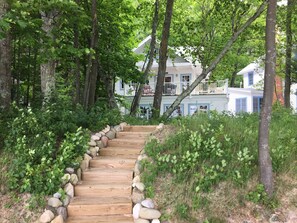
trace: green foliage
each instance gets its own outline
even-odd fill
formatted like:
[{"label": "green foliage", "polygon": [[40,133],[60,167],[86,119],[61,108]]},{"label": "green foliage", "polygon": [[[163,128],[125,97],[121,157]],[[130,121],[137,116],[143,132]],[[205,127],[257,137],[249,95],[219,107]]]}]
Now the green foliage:
[{"label": "green foliage", "polygon": [[[152,140],[147,144],[145,149],[147,154],[153,159],[149,162],[145,161],[143,177],[144,183],[151,187],[157,176],[168,176],[172,177],[172,183],[184,189],[181,195],[192,199],[192,203],[188,203],[191,209],[187,209],[182,204],[178,204],[176,212],[182,219],[184,212],[207,208],[209,204],[208,199],[206,195],[214,190],[223,182],[231,182],[240,188],[245,187],[252,176],[258,173],[258,130],[257,132],[259,119],[258,114],[242,114],[235,116],[228,114],[218,114],[214,112],[207,115],[200,115],[173,120],[173,124],[177,130],[175,134],[166,139],[165,143],[161,144],[156,140]],[[296,165],[291,164],[296,162],[297,146],[296,132],[297,116],[288,111],[279,108],[274,110],[270,128],[270,146],[274,172],[277,173],[289,173],[296,175]],[[270,208],[276,207],[277,203],[274,199],[269,200],[264,190],[263,186],[260,185],[253,191],[248,194],[244,199],[263,204]],[[213,222],[225,222],[219,219],[219,221],[210,221]]]},{"label": "green foliage", "polygon": [[190,209],[188,205],[184,203],[180,204],[177,204],[175,208],[175,211],[178,216],[182,219],[186,220],[189,219],[189,209]]},{"label": "green foliage", "polygon": [[269,198],[269,197],[265,191],[264,185],[262,184],[258,184],[256,188],[252,191],[247,194],[246,199],[255,203],[262,204],[270,208],[276,208],[278,203],[274,198]]},{"label": "green foliage", "polygon": [[[62,177],[64,169],[68,165],[73,166],[78,163],[73,163],[74,159],[82,155],[86,150],[87,140],[87,136],[86,132],[79,128],[73,133],[67,133],[64,139],[59,138],[50,128],[54,123],[49,124],[48,120],[46,118],[50,110],[45,111],[45,117],[41,116],[33,112],[32,109],[19,109],[19,116],[14,119],[9,127],[10,131],[6,141],[6,150],[13,154],[13,159],[8,172],[8,184],[11,189],[16,189],[22,192],[47,193],[46,194],[54,192],[60,184],[60,178]],[[59,140],[62,140],[60,147],[58,146],[60,142]]]}]

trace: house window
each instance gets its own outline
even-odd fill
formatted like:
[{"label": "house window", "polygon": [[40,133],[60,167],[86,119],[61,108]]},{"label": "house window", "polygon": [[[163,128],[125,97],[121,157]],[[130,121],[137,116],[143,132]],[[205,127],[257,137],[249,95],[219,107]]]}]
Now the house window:
[{"label": "house window", "polygon": [[[184,114],[184,105],[182,104],[180,104],[176,110],[174,110],[170,117],[174,117],[183,116]],[[164,112],[166,112],[170,106],[170,104],[164,104]]]},{"label": "house window", "polygon": [[184,90],[185,90],[189,87],[191,78],[191,74],[181,74],[181,89]]},{"label": "house window", "polygon": [[254,84],[254,72],[252,71],[250,72],[248,72],[248,84],[249,86]]},{"label": "house window", "polygon": [[253,112],[260,112],[262,106],[263,98],[264,97],[253,97]]},{"label": "house window", "polygon": [[119,85],[120,83],[120,90],[123,90],[124,88],[124,83],[123,79],[121,79]]},{"label": "house window", "polygon": [[173,74],[167,74],[164,79],[163,94],[170,95],[175,95],[176,93],[176,86],[173,82]]},{"label": "house window", "polygon": [[140,105],[139,106],[140,110],[139,117],[142,118],[150,119],[152,114],[151,107],[149,104],[142,104]]},{"label": "house window", "polygon": [[205,103],[201,104],[201,103],[197,104],[190,104],[189,103],[188,114],[191,115],[202,113],[208,113],[209,111],[209,104]]},{"label": "house window", "polygon": [[236,113],[247,112],[247,98],[239,98],[237,99],[236,100]]}]

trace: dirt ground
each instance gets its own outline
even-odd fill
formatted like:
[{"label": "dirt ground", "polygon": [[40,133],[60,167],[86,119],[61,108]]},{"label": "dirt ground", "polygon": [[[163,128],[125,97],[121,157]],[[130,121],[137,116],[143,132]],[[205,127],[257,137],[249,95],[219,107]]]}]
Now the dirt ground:
[{"label": "dirt ground", "polygon": [[36,221],[42,213],[42,209],[38,208],[39,207],[34,206],[32,211],[29,208],[29,201],[31,197],[31,195],[27,194],[17,194],[11,193],[1,194],[0,192],[0,223],[32,223]]}]

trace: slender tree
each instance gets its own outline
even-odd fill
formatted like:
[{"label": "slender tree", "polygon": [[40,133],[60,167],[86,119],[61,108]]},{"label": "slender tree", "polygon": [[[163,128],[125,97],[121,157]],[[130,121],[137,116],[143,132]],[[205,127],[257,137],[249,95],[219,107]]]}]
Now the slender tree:
[{"label": "slender tree", "polygon": [[95,101],[96,84],[97,80],[98,72],[98,54],[97,50],[98,42],[98,28],[97,7],[97,0],[92,0],[91,15],[92,13],[92,30],[91,35],[90,48],[94,53],[90,52],[87,68],[85,83],[84,89],[83,104],[85,109],[86,109],[93,105]]},{"label": "slender tree", "polygon": [[[76,55],[75,58],[75,66],[74,70],[75,76],[75,89],[74,103],[77,104],[80,102],[81,88],[80,84],[81,78],[81,71],[80,73],[81,64],[80,59],[78,55]],[[78,24],[79,18],[76,18],[74,24],[73,31],[74,35],[73,39],[74,38],[73,42],[74,48],[78,50],[79,48],[79,31]],[[80,4],[80,0],[76,0],[76,4],[78,5]]]},{"label": "slender tree", "polygon": [[217,65],[222,59],[230,49],[234,42],[238,39],[239,35],[249,27],[251,23],[257,19],[265,9],[267,2],[268,1],[264,0],[263,2],[257,9],[253,16],[252,16],[240,27],[238,27],[237,31],[232,35],[218,55],[210,62],[208,67],[203,69],[202,73],[196,78],[190,86],[179,95],[163,115],[163,118],[166,119],[171,115],[173,111],[177,108],[184,98],[188,96],[196,87],[202,80],[206,78],[207,75],[215,69]]},{"label": "slender tree", "polygon": [[[48,45],[45,44],[45,47],[43,47],[42,52],[45,58],[43,63],[40,65],[41,85],[41,89],[43,96],[43,101],[45,102],[49,100],[52,96],[53,92],[55,89],[55,75],[56,61],[52,58],[49,57],[50,53],[49,52]],[[55,38],[53,34],[54,24],[55,26],[54,21],[58,14],[59,13],[55,10],[54,9],[47,11],[43,11],[41,12],[42,24],[42,29],[45,33],[47,37],[49,42],[53,42]]]},{"label": "slender tree", "polygon": [[[148,78],[149,72],[151,69],[153,63],[155,50],[156,39],[156,35],[158,23],[159,11],[159,0],[156,0],[154,6],[154,14],[152,22],[152,26],[151,39],[149,52],[148,57],[148,62],[144,71],[143,77],[143,81],[146,82]],[[139,106],[139,105],[144,87],[145,83],[140,83],[137,90],[134,98],[133,99],[131,107],[131,111],[130,114],[134,116],[135,116],[137,109]]]},{"label": "slender tree", "polygon": [[264,85],[263,105],[261,111],[259,127],[258,147],[259,159],[260,177],[260,181],[264,186],[266,191],[269,196],[272,196],[273,192],[273,180],[272,163],[269,150],[269,126],[271,118],[272,104],[273,99],[274,83],[274,79],[276,71],[276,16],[277,0],[269,0],[268,5],[266,21],[266,34],[265,38],[266,42],[265,46],[266,46],[265,68]]},{"label": "slender tree", "polygon": [[162,35],[161,44],[160,42],[159,59],[159,64],[158,71],[157,82],[155,90],[153,105],[153,118],[158,118],[160,115],[160,110],[162,99],[163,88],[165,75],[166,71],[166,64],[168,56],[167,54],[168,48],[168,43],[170,32],[170,27],[173,10],[173,8],[174,0],[167,0],[166,10],[163,28]]},{"label": "slender tree", "polygon": [[292,17],[293,5],[295,0],[288,0],[287,5],[286,25],[286,54],[285,81],[284,100],[285,107],[290,108],[290,95],[291,81],[292,53]]},{"label": "slender tree", "polygon": [[[0,37],[0,107],[4,108],[8,108],[10,106],[11,100],[11,39],[9,31],[1,30],[1,27],[0,29],[0,34],[5,32],[4,38],[1,39],[1,34]],[[7,1],[0,0],[0,20],[5,16],[9,8]]]}]

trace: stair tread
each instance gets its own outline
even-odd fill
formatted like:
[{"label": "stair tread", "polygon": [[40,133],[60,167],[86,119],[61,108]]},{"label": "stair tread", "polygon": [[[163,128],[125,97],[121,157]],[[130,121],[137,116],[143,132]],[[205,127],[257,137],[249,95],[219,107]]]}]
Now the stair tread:
[{"label": "stair tread", "polygon": [[76,196],[78,197],[74,197],[69,205],[71,208],[71,206],[82,205],[90,205],[111,204],[109,205],[116,204],[130,204],[130,202],[132,206],[131,199],[132,198],[124,197],[103,197],[97,198],[99,197],[84,197]]},{"label": "stair tread", "polygon": [[67,223],[110,223],[117,223],[115,222],[124,223],[130,223],[134,222],[132,216],[127,214],[128,215],[123,215],[99,216],[80,216],[70,217],[67,219]]},{"label": "stair tread", "polygon": [[128,142],[132,142],[130,143],[139,142],[143,142],[143,144],[146,140],[141,138],[137,138],[132,140],[131,139],[123,138],[115,138],[110,141],[115,142],[119,141]]},{"label": "stair tread", "polygon": [[143,146],[138,145],[126,146],[125,147],[121,146],[111,146],[113,145],[109,146],[105,148],[102,148],[98,151],[101,152],[99,151],[112,150],[141,150]]},{"label": "stair tread", "polygon": [[114,156],[98,156],[94,158],[90,161],[103,161],[107,160],[120,161],[135,162],[135,159],[133,158],[129,158],[118,156],[120,157]]},{"label": "stair tread", "polygon": [[103,173],[128,173],[126,174],[133,172],[132,170],[129,170],[117,168],[107,169],[109,168],[105,169],[107,168],[92,168],[90,169],[89,169],[84,172],[83,171],[83,175],[85,173],[92,173],[96,172],[100,173],[98,172]]},{"label": "stair tread", "polygon": [[75,196],[67,207],[68,215],[67,223],[130,223],[134,222],[132,215],[132,202],[131,198],[133,171],[137,158],[145,144],[145,138],[149,136],[156,128],[156,126],[130,126],[124,127],[124,131],[117,133],[117,138],[110,140],[107,148],[101,148],[99,152],[100,156],[96,157],[90,161],[90,169],[82,172],[82,180],[75,186]]},{"label": "stair tread", "polygon": [[89,187],[106,188],[120,188],[127,187],[125,188],[131,187],[131,184],[125,183],[121,183],[117,184],[111,183],[105,182],[107,183],[101,183],[99,184],[93,181],[81,181],[81,183],[76,185],[75,188],[84,187]]}]

